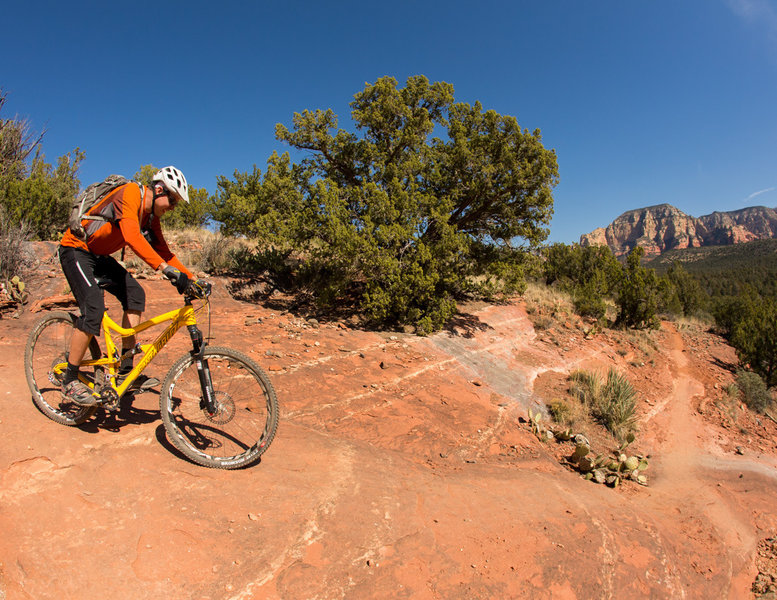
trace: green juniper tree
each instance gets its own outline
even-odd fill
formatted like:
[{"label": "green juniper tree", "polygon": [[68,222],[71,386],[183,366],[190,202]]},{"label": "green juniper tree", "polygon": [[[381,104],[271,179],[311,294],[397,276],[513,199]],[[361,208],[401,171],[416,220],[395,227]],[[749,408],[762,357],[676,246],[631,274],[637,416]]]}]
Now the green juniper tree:
[{"label": "green juniper tree", "polygon": [[637,245],[628,255],[616,292],[616,304],[618,308],[618,315],[616,319],[616,325],[634,328],[648,328],[657,329],[660,324],[657,314],[661,306],[662,299],[666,297],[668,282],[664,279],[658,277],[654,269],[648,269],[640,265],[640,260],[644,254],[644,249]]},{"label": "green juniper tree", "polygon": [[690,316],[698,313],[705,308],[708,298],[701,285],[698,280],[688,273],[679,262],[675,262],[670,267],[666,274],[666,276],[671,286],[670,294],[675,297],[670,299],[670,301],[676,301],[683,315]]},{"label": "green juniper tree", "polygon": [[566,245],[559,242],[543,248],[542,252],[544,259],[543,269],[546,283],[550,285],[555,283],[572,295],[576,312],[581,315],[602,319],[606,311],[605,299],[611,296],[622,275],[621,266],[608,246],[592,246]]},{"label": "green juniper tree", "polygon": [[743,297],[738,315],[734,321],[731,330],[730,341],[742,362],[749,365],[751,369],[762,377],[768,386],[777,385],[777,301],[773,298],[764,297],[751,292]]},{"label": "green juniper tree", "polygon": [[[455,103],[451,84],[411,76],[402,89],[392,77],[383,77],[356,94],[350,108],[356,134],[340,128],[333,110],[295,112],[291,129],[279,123],[276,137],[310,156],[293,165],[287,155],[272,155],[264,176],[255,168],[253,173],[235,174],[234,182],[220,178],[214,215],[228,231],[259,237],[265,252],[282,253],[281,259],[295,252],[304,259],[297,271],[297,280],[307,283],[322,303],[334,303],[346,293],[354,294],[368,320],[379,323],[414,323],[422,333],[438,329],[454,313],[457,299],[469,293],[490,296],[522,290],[525,249],[544,241],[552,212],[552,189],[559,179],[555,152],[543,148],[539,129],[531,133],[519,127],[516,118],[484,110],[480,104]],[[445,139],[432,136],[446,132]]]}]

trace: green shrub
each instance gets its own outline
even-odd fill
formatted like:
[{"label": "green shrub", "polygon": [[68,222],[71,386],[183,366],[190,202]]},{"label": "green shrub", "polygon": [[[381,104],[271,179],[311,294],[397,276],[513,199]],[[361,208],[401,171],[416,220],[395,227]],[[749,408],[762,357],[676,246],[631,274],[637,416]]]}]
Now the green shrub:
[{"label": "green shrub", "polygon": [[605,400],[594,413],[594,417],[600,420],[620,441],[624,441],[636,428],[636,393],[632,385],[625,377],[614,370],[610,368],[604,390]]},{"label": "green shrub", "polygon": [[768,409],[772,401],[771,397],[764,381],[758,374],[748,371],[738,370],[736,374],[737,385],[742,394],[743,401],[752,410],[761,413]]},{"label": "green shrub", "polygon": [[608,373],[605,381],[598,373],[579,370],[572,373],[570,377],[572,381],[572,393],[582,402],[587,405],[593,417],[598,421],[620,441],[625,441],[636,429],[636,393],[633,387],[625,377],[611,368]]},{"label": "green shrub", "polygon": [[591,317],[598,320],[602,319],[606,313],[606,304],[603,295],[597,291],[596,283],[589,282],[588,283],[577,286],[573,294],[575,311],[578,315]]},{"label": "green shrub", "polygon": [[563,400],[556,399],[550,402],[547,406],[549,414],[556,423],[563,425],[570,425],[572,422],[572,410],[568,403]]},{"label": "green shrub", "polygon": [[601,376],[596,372],[580,370],[576,370],[569,376],[572,383],[571,391],[574,396],[590,409],[595,405],[599,403],[602,396],[602,392],[603,384]]}]

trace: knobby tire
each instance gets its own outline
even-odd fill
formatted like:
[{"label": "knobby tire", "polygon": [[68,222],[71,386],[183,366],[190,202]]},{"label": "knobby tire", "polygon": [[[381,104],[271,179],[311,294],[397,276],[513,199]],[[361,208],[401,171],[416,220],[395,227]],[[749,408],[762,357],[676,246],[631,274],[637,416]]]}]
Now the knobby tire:
[{"label": "knobby tire", "polygon": [[205,347],[203,358],[208,362],[218,408],[214,414],[209,414],[204,405],[203,395],[195,359],[192,353],[185,354],[173,364],[163,383],[160,398],[160,411],[169,440],[178,450],[195,463],[209,467],[227,469],[243,468],[256,463],[272,442],[278,426],[279,408],[275,392],[265,372],[251,359],[243,353],[229,348]]},{"label": "knobby tire", "polygon": [[[63,374],[55,375],[52,366],[67,359],[76,315],[68,312],[58,311],[49,313],[37,321],[29,335],[25,350],[24,361],[25,373],[35,406],[48,418],[62,425],[77,426],[88,420],[96,412],[96,407],[83,407],[64,400],[61,393],[61,382]],[[93,360],[99,358],[101,354],[98,342],[93,338],[89,347],[89,352]],[[93,381],[96,374],[101,377],[101,369],[82,367],[81,372]]]}]

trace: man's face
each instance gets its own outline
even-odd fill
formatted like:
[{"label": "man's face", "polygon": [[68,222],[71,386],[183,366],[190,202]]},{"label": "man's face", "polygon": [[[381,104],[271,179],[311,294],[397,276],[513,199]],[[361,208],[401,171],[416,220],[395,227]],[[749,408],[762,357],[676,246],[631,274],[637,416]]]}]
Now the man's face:
[{"label": "man's face", "polygon": [[177,206],[179,200],[177,196],[163,188],[159,190],[163,195],[157,197],[155,201],[155,207],[154,211],[157,217],[160,217]]}]

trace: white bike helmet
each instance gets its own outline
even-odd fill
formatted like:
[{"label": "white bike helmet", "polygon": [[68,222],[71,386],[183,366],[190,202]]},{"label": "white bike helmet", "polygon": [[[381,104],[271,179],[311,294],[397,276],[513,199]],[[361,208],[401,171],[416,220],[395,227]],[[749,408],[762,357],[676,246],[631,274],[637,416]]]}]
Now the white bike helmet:
[{"label": "white bike helmet", "polygon": [[168,190],[177,196],[188,204],[189,203],[188,188],[187,182],[183,174],[173,166],[168,166],[158,171],[153,178],[154,183],[159,182],[163,184]]}]

